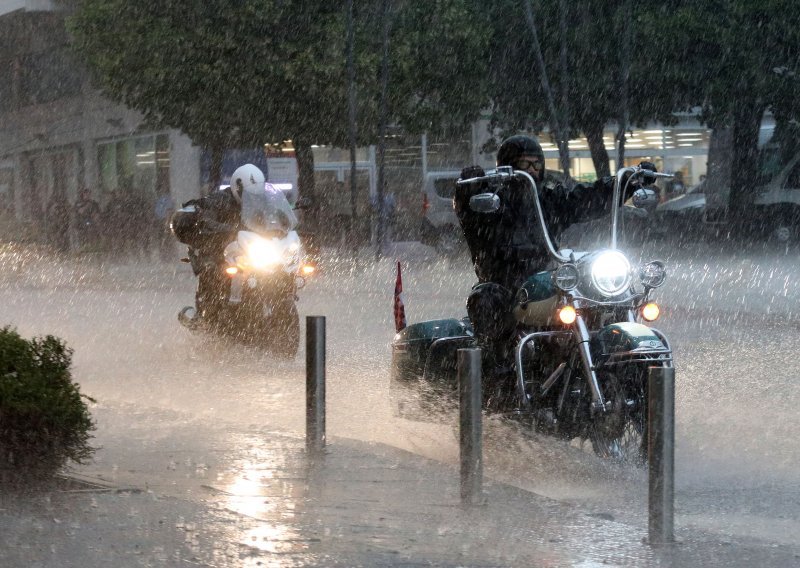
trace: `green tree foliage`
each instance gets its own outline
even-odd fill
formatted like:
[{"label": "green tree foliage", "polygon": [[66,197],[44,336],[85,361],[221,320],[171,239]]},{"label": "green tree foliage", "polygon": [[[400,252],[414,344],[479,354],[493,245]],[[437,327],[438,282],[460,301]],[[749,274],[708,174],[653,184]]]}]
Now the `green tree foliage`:
[{"label": "green tree foliage", "polygon": [[736,212],[744,212],[753,189],[759,127],[765,110],[771,110],[779,121],[788,121],[797,114],[795,80],[789,72],[798,71],[797,62],[800,57],[800,12],[794,0],[715,0],[703,2],[674,0],[666,2],[649,2],[651,17],[648,23],[650,41],[646,59],[654,63],[652,88],[660,94],[681,93],[687,105],[702,108],[702,119],[712,128],[733,128],[733,163],[730,206]]},{"label": "green tree foliage", "polygon": [[[143,113],[152,123],[181,129],[198,144],[211,147],[261,144],[292,139],[299,155],[301,193],[314,194],[310,144],[347,145],[348,113],[345,50],[346,18],[345,1],[319,2],[312,0],[246,0],[233,5],[223,0],[154,2],[141,3],[122,0],[81,0],[68,24],[77,49],[86,58],[103,93]],[[396,0],[393,11],[390,104],[391,120],[412,130],[435,127],[455,116],[473,120],[482,101],[479,72],[467,63],[481,56],[486,37],[472,25],[482,13],[476,0]],[[359,143],[374,143],[377,133],[378,70],[380,61],[379,2],[357,3],[356,55]]]},{"label": "green tree foliage", "polygon": [[[674,120],[670,113],[683,105],[683,91],[670,91],[668,96],[652,92],[650,77],[654,70],[643,58],[648,38],[643,24],[650,16],[644,6],[635,2],[632,13],[625,12],[626,1],[578,0],[567,3],[567,74],[563,74],[559,60],[561,41],[557,2],[534,2],[535,12],[546,67],[552,88],[558,95],[565,90],[569,105],[568,121],[571,138],[584,133],[589,140],[596,171],[603,175],[609,174],[609,159],[602,141],[604,126],[620,119],[624,109],[621,105],[622,79],[622,36],[624,20],[630,18],[632,25],[630,96],[630,115],[633,123],[643,123],[653,119]],[[492,103],[492,128],[499,128],[503,136],[521,130],[541,131],[549,121],[530,34],[524,22],[524,6],[514,0],[504,0],[489,7],[493,26],[491,44],[491,62],[489,87]]]},{"label": "green tree foliage", "polygon": [[393,29],[391,65],[391,117],[408,133],[436,132],[466,126],[476,119],[488,96],[486,77],[489,59],[490,22],[485,3],[475,0],[413,0],[399,3]]},{"label": "green tree foliage", "polygon": [[70,371],[72,352],[59,338],[51,336],[26,340],[10,327],[0,328],[0,477],[14,479],[18,477],[48,476],[58,471],[69,461],[82,463],[90,457],[93,451],[89,444],[94,424],[79,388],[72,380]]},{"label": "green tree foliage", "polygon": [[151,123],[181,129],[197,144],[213,148],[257,145],[291,138],[300,146],[310,140],[321,142],[336,138],[346,108],[340,69],[343,40],[338,4],[309,1],[254,0],[237,3],[235,8],[228,2],[213,0],[199,3],[182,0],[160,3],[129,2],[122,0],[82,0],[68,24],[77,50],[86,58],[100,88],[107,96],[143,113]]}]

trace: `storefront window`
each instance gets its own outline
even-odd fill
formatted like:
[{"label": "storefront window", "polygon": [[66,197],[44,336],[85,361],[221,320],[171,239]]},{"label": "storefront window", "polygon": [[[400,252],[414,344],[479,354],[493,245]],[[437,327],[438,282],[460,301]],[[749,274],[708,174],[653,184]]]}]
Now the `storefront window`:
[{"label": "storefront window", "polygon": [[168,135],[158,135],[156,136],[146,136],[115,141],[98,144],[97,152],[101,186],[104,192],[118,191],[146,196],[156,195],[158,191],[169,191],[169,171],[170,163]]},{"label": "storefront window", "polygon": [[[693,185],[699,181],[699,177],[706,173],[706,163],[711,131],[702,127],[683,126],[674,128],[659,128],[635,129],[627,133],[625,143],[625,165],[630,166],[646,160],[654,163],[660,171],[681,172],[684,181],[687,185]],[[591,182],[597,178],[586,138],[579,138],[569,141],[570,157],[570,175],[578,181]],[[547,169],[561,171],[557,146],[544,134],[540,138],[545,155]],[[610,169],[613,176],[617,168],[615,161],[616,149],[615,139],[617,131],[613,128],[608,128],[603,136],[604,146],[610,157]]]}]

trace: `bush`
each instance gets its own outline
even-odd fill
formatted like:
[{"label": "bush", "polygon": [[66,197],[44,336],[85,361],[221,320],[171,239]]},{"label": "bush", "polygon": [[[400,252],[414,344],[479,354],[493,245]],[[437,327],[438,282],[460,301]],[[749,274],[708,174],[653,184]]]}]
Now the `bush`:
[{"label": "bush", "polygon": [[70,370],[73,351],[54,335],[26,340],[10,327],[0,328],[0,476],[9,479],[24,479],[32,477],[49,477],[61,470],[68,462],[85,463],[95,450],[88,443],[95,428],[84,399],[93,400],[80,394],[78,385],[72,381]]}]

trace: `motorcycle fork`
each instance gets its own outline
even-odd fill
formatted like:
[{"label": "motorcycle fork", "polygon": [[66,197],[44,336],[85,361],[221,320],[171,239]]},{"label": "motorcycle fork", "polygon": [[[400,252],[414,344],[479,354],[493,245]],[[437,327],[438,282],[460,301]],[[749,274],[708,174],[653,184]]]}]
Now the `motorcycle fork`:
[{"label": "motorcycle fork", "polygon": [[582,363],[592,398],[591,409],[592,413],[599,411],[605,411],[606,407],[604,398],[599,386],[595,367],[590,350],[590,336],[584,319],[582,315],[578,314],[572,328],[576,343],[581,357]]},{"label": "motorcycle fork", "polygon": [[564,382],[561,393],[560,393],[557,405],[557,416],[561,418],[565,402],[570,392],[570,387],[572,383],[573,373],[576,367],[577,352],[573,350],[570,354],[566,370],[563,374]]}]

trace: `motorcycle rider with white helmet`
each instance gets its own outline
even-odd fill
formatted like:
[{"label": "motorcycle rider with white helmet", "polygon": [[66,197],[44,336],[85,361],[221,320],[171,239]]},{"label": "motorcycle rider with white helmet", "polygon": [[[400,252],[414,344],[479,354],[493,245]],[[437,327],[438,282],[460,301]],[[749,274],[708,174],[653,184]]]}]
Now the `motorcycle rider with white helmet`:
[{"label": "motorcycle rider with white helmet", "polygon": [[[176,214],[172,221],[172,229],[177,238],[189,246],[189,258],[198,281],[195,301],[197,318],[202,318],[220,302],[224,302],[227,297],[230,280],[223,275],[224,248],[234,239],[242,224],[242,201],[250,194],[257,196],[265,193],[265,176],[259,168],[252,164],[245,164],[236,169],[231,176],[229,187],[213,192],[205,197],[187,202],[182,207],[194,206],[194,211],[187,215]],[[277,206],[287,217],[287,223],[296,225],[296,219],[286,198],[280,191],[276,191],[274,198],[285,201]]]}]

